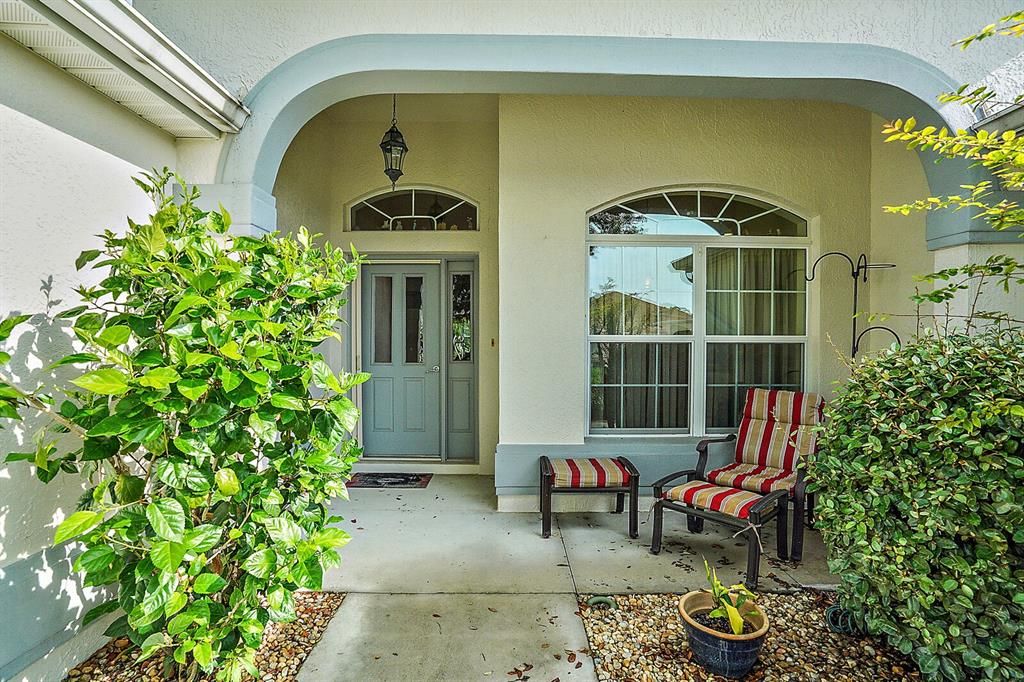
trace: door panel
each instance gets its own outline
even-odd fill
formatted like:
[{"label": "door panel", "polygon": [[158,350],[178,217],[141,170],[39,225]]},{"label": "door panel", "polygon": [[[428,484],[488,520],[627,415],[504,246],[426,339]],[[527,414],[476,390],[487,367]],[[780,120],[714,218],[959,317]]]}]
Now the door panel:
[{"label": "door panel", "polygon": [[364,409],[371,412],[364,419],[363,446],[366,457],[420,457],[439,458],[441,454],[441,322],[440,265],[426,264],[364,265],[363,310],[362,348],[369,357],[365,368],[373,377],[364,387]]},{"label": "door panel", "polygon": [[447,274],[448,336],[446,340],[447,374],[447,459],[470,461],[476,459],[477,449],[476,426],[477,399],[476,392],[476,360],[479,354],[478,341],[476,337],[476,303],[475,268],[473,262],[461,262],[449,261]]}]

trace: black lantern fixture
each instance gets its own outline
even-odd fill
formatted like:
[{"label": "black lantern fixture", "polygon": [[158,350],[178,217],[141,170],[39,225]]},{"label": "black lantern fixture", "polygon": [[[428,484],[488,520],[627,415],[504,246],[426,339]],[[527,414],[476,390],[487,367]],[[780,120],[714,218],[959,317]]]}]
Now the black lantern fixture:
[{"label": "black lantern fixture", "polygon": [[393,114],[390,128],[384,135],[380,144],[384,159],[384,172],[391,181],[393,190],[398,180],[403,174],[402,167],[408,148],[403,135],[397,126],[397,95],[393,95]]}]

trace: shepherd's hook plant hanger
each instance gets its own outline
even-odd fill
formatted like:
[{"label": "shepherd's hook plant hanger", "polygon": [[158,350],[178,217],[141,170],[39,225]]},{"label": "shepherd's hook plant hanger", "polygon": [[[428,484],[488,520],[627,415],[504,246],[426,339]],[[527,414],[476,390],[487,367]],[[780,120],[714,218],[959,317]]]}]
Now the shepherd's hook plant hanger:
[{"label": "shepherd's hook plant hanger", "polygon": [[851,357],[855,358],[859,351],[861,341],[864,335],[873,330],[881,330],[887,332],[893,336],[898,344],[903,345],[899,335],[892,329],[883,325],[873,325],[859,331],[858,330],[859,285],[862,280],[866,284],[868,280],[868,271],[874,269],[887,269],[897,267],[892,263],[870,263],[865,253],[860,254],[856,262],[847,254],[837,251],[832,251],[821,255],[814,261],[809,275],[805,275],[805,281],[810,282],[815,279],[817,266],[821,261],[830,256],[841,256],[849,263],[853,282],[853,301]]}]

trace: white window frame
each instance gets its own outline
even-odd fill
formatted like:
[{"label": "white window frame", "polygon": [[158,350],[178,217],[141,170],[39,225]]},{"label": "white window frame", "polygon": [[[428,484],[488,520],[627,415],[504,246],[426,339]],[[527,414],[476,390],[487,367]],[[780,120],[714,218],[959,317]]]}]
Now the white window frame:
[{"label": "white window frame", "polygon": [[[802,384],[807,387],[811,334],[811,301],[810,286],[805,288],[804,335],[706,335],[707,282],[706,275],[706,256],[708,247],[735,248],[787,248],[804,250],[805,269],[812,249],[812,221],[798,212],[778,203],[775,199],[760,197],[755,193],[711,187],[689,187],[683,186],[642,192],[612,201],[586,213],[584,256],[586,260],[584,301],[585,309],[585,420],[587,437],[602,438],[620,438],[626,436],[661,437],[695,437],[733,432],[735,428],[711,428],[707,426],[706,395],[707,379],[706,350],[709,343],[755,344],[760,343],[799,343],[803,345],[802,362]],[[689,247],[693,249],[693,294],[694,298],[693,331],[691,335],[591,335],[590,330],[590,248],[594,246]],[[689,429],[622,428],[593,430],[591,418],[592,385],[591,380],[591,343],[690,343]],[[807,226],[807,237],[719,235],[635,235],[590,234],[589,227],[590,216],[637,199],[680,192],[697,192],[698,215],[694,218],[709,219],[716,216],[699,216],[700,191],[732,194],[771,204],[774,208],[768,213],[781,208],[799,217]]]},{"label": "white window frame", "polygon": [[[480,231],[479,220],[479,203],[470,197],[452,189],[425,184],[412,184],[398,188],[382,187],[360,196],[345,204],[343,223],[347,232],[356,232],[352,220],[352,211],[362,204],[379,214],[388,221],[389,230],[363,230],[359,232],[376,233],[442,231],[437,229],[438,221],[449,213],[464,205],[472,206],[476,213],[475,224],[472,230],[464,229],[455,232],[475,233]],[[413,214],[407,215],[389,215],[369,203],[383,195],[392,194],[398,191],[411,191]],[[416,192],[444,195],[458,202],[437,216],[422,215],[416,214]],[[425,220],[433,223],[433,230],[394,230],[394,223],[399,220]]]}]

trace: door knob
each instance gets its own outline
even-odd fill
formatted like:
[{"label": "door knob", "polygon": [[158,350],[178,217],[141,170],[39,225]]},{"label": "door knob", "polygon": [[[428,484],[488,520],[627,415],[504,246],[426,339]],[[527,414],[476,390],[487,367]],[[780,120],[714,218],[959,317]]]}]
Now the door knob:
[{"label": "door knob", "polygon": [[440,365],[436,365],[431,368],[427,370],[427,373],[439,373],[440,371]]}]

